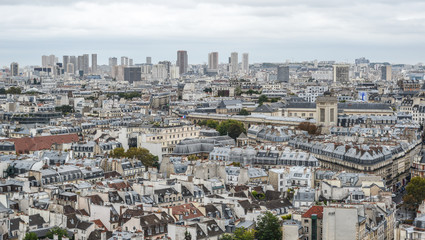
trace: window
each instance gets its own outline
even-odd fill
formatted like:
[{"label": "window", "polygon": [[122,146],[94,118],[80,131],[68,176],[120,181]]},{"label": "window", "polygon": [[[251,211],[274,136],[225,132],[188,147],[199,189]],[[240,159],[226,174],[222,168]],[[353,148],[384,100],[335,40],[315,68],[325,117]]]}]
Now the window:
[{"label": "window", "polygon": [[335,121],[334,114],[334,108],[331,108],[330,111],[330,122],[334,122]]},{"label": "window", "polygon": [[326,109],[322,108],[320,110],[320,122],[325,122],[325,110]]}]

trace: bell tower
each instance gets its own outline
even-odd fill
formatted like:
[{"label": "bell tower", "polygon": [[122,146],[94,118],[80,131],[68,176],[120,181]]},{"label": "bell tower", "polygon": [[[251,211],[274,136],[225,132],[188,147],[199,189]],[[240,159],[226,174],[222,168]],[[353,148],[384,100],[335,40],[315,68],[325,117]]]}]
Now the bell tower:
[{"label": "bell tower", "polygon": [[337,97],[333,96],[332,96],[330,92],[325,92],[323,96],[321,96],[317,97],[316,102],[316,125],[322,127],[322,133],[329,133],[329,128],[337,125],[338,115],[338,102]]}]

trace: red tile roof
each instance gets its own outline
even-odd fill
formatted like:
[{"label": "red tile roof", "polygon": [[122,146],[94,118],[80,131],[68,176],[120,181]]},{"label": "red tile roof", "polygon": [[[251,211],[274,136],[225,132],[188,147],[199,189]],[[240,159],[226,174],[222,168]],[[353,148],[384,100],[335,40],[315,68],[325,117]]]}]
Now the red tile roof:
[{"label": "red tile roof", "polygon": [[51,149],[53,144],[62,144],[67,143],[78,142],[79,138],[77,134],[67,134],[63,135],[43,136],[32,137],[28,137],[7,139],[1,141],[14,142],[15,146],[15,151],[20,154],[24,153],[28,153],[34,151],[44,150],[47,149]]},{"label": "red tile roof", "polygon": [[100,219],[96,219],[91,221],[94,222],[96,224],[97,228],[101,228],[102,230],[102,228],[107,231],[108,231],[108,230],[105,225],[104,225]]},{"label": "red tile roof", "polygon": [[200,211],[200,210],[195,207],[192,203],[187,203],[189,204],[184,204],[170,207],[172,210],[172,214],[176,220],[180,220],[178,215],[182,215],[182,219],[184,220],[189,219],[200,217],[204,216],[203,215]]},{"label": "red tile roof", "polygon": [[311,218],[311,215],[316,214],[318,219],[322,219],[323,217],[323,206],[312,206],[309,210],[302,215],[303,218]]}]

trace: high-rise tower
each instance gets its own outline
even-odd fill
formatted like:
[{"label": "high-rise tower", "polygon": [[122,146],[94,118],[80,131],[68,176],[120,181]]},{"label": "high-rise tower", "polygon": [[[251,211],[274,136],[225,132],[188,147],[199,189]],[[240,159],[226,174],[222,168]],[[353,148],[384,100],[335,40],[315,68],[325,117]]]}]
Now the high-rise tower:
[{"label": "high-rise tower", "polygon": [[177,50],[177,60],[176,65],[178,66],[179,70],[179,74],[181,75],[187,73],[188,63],[188,56],[187,51],[183,50],[179,50],[178,52]]},{"label": "high-rise tower", "polygon": [[239,69],[238,54],[237,52],[233,52],[231,53],[230,62],[230,71],[233,73],[237,73]]},{"label": "high-rise tower", "polygon": [[218,52],[212,52],[208,54],[208,69],[213,70],[217,70],[218,68]]},{"label": "high-rise tower", "polygon": [[97,54],[93,54],[91,55],[92,59],[92,66],[91,70],[92,74],[96,74],[97,72]]},{"label": "high-rise tower", "polygon": [[248,53],[243,53],[242,58],[242,70],[244,73],[248,73],[249,71],[249,57]]}]

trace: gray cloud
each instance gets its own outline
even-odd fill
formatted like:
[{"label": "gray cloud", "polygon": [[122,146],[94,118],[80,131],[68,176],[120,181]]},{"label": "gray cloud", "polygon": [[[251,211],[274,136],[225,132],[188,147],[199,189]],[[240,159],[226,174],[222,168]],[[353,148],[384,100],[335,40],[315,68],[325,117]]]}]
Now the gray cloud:
[{"label": "gray cloud", "polygon": [[[291,44],[292,49],[302,49],[306,42],[315,53],[314,48],[327,48],[332,43],[337,49],[341,50],[340,46],[353,46],[374,52],[377,45],[396,47],[400,53],[403,48],[418,46],[425,40],[425,20],[423,14],[425,7],[424,1],[368,0],[349,1],[337,0],[300,0],[296,1],[282,0],[181,0],[177,1],[173,0],[91,0],[72,1],[62,0],[0,0],[2,15],[0,22],[0,40],[8,44],[7,49],[19,48],[14,42],[18,41],[29,46],[66,39],[77,39],[75,49],[86,49],[92,41],[102,41],[108,48],[125,49],[118,43],[133,40],[155,45],[167,46],[171,49],[185,47],[185,42],[194,44],[205,54],[209,49],[220,48],[224,44],[233,49],[243,46],[248,47],[243,51],[269,51],[271,55],[277,51],[271,47],[277,48]],[[0,52],[0,62],[9,61],[10,57]],[[344,58],[344,51],[334,52],[336,58]],[[282,55],[274,58],[282,59]]]}]

